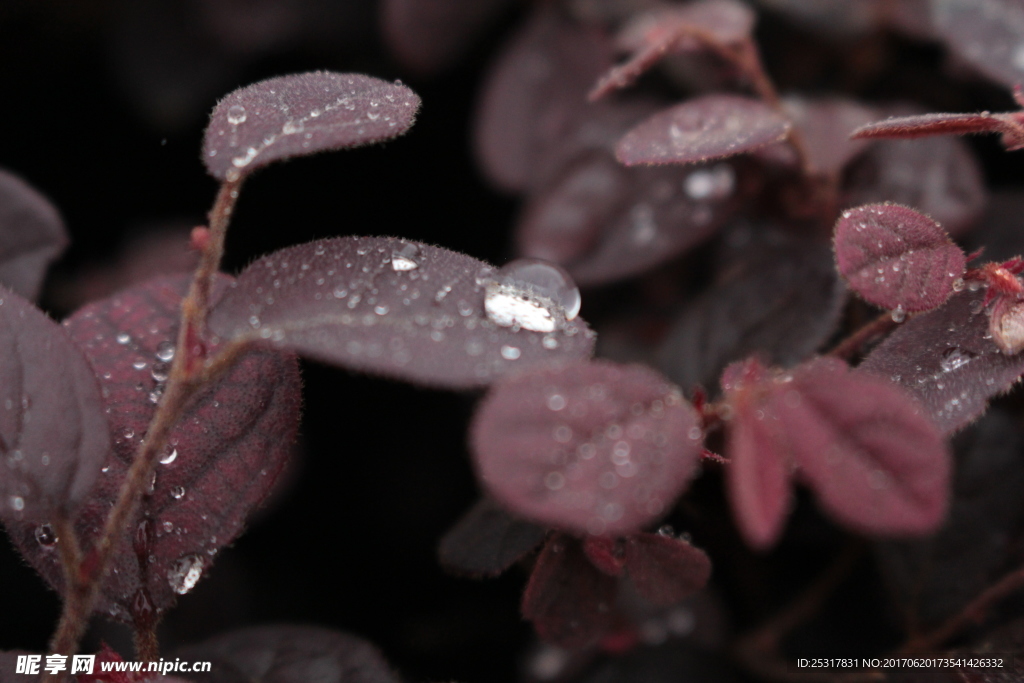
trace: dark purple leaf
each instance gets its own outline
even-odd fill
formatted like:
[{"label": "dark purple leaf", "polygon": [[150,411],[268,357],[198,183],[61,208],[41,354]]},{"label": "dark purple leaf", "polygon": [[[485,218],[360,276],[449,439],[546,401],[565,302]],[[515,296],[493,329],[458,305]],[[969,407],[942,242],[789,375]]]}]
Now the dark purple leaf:
[{"label": "dark purple leaf", "polygon": [[952,242],[940,225],[928,217],[907,207],[891,204],[873,204],[844,211],[835,227],[834,245],[838,270],[846,279],[854,291],[868,301],[884,308],[915,312],[932,309],[946,301],[953,292],[955,281],[962,280],[966,267],[966,257],[962,250]]},{"label": "dark purple leaf", "polygon": [[932,16],[935,30],[956,54],[974,66],[983,74],[1011,89],[1024,81],[1024,6],[1017,0],[937,0],[933,3]]},{"label": "dark purple leaf", "polygon": [[31,300],[37,299],[48,265],[67,247],[68,240],[61,216],[49,201],[21,179],[0,169],[0,283],[21,296]]},{"label": "dark purple leaf", "polygon": [[91,368],[64,329],[18,295],[0,287],[0,458],[0,518],[12,526],[22,520],[37,522],[52,517],[64,517],[80,506],[90,493],[110,446],[108,427],[99,386]]},{"label": "dark purple leaf", "polygon": [[[102,586],[98,610],[122,620],[146,620],[167,609],[179,594],[188,593],[219,550],[239,535],[249,513],[267,496],[287,461],[296,438],[301,402],[299,373],[295,358],[287,353],[256,347],[243,352],[223,377],[197,395],[172,431],[156,472],[155,482],[142,500],[141,509],[117,543],[111,569]],[[83,308],[64,324],[99,376],[113,443],[98,481],[74,522],[81,542],[88,548],[97,540],[155,410],[178,331],[180,302],[190,280],[187,276],[159,278]],[[52,530],[43,523],[11,525],[12,539],[32,565],[56,588],[63,586]],[[222,294],[228,278],[218,279],[215,296]]]},{"label": "dark purple leaf", "polygon": [[684,5],[665,6],[637,16],[622,29],[616,41],[621,48],[632,53],[627,61],[610,69],[590,92],[589,100],[596,100],[615,90],[627,87],[669,53],[707,48],[711,44],[719,46],[729,46],[750,40],[756,17],[749,7],[733,0],[701,0]]},{"label": "dark purple leaf", "polygon": [[401,135],[412,125],[420,105],[420,98],[403,84],[386,82],[366,75],[323,72],[311,72],[268,79],[230,93],[216,105],[205,133],[202,157],[211,175],[221,180],[235,179],[280,159],[371,144]]},{"label": "dark purple leaf", "polygon": [[531,183],[543,152],[578,127],[581,115],[587,115],[586,93],[593,82],[612,63],[612,52],[607,40],[600,33],[569,23],[550,5],[539,5],[528,22],[506,47],[490,72],[480,101],[474,138],[476,154],[488,178],[504,190],[521,191]]},{"label": "dark purple leaf", "polygon": [[399,683],[400,679],[373,645],[362,639],[345,633],[315,626],[285,625],[269,625],[239,629],[178,650],[175,656],[186,660],[211,662],[211,671],[207,673],[190,673],[189,678],[199,683],[371,683]]},{"label": "dark purple leaf", "polygon": [[453,573],[473,577],[497,576],[540,545],[547,534],[547,529],[515,518],[489,499],[483,498],[469,510],[441,540],[439,550],[439,558],[442,566]]},{"label": "dark purple leaf", "polygon": [[640,533],[626,539],[625,565],[627,573],[640,594],[649,602],[658,606],[669,606],[677,603],[701,589],[706,585],[711,573],[711,564],[706,554],[684,540],[658,534]]},{"label": "dark purple leaf", "polygon": [[875,550],[888,583],[911,628],[927,629],[954,615],[1002,575],[1020,543],[1024,509],[1020,494],[1024,486],[1024,462],[1020,457],[1024,444],[1024,439],[1014,417],[1001,411],[992,411],[955,438],[956,471],[952,503],[946,524],[933,536],[923,540],[878,543]]},{"label": "dark purple leaf", "polygon": [[844,285],[836,273],[831,252],[827,245],[802,238],[774,235],[775,241],[757,239],[720,269],[716,283],[684,308],[662,346],[660,353],[661,369],[686,390],[698,384],[711,389],[728,363],[758,353],[774,365],[789,366],[797,363],[818,349],[835,330],[846,298]]},{"label": "dark purple leaf", "polygon": [[970,114],[940,113],[924,114],[889,118],[885,120],[862,125],[852,132],[850,137],[854,139],[877,138],[887,139],[892,138],[912,138],[951,134],[956,135],[999,131],[1002,123],[998,117],[987,113]]},{"label": "dark purple leaf", "polygon": [[580,649],[593,644],[611,629],[614,619],[613,608],[617,590],[617,580],[598,571],[585,556],[578,541],[570,537],[558,534],[550,538],[542,550],[523,595],[522,606],[523,616],[532,622],[541,638],[556,645],[569,649]]},{"label": "dark purple leaf", "polygon": [[784,101],[784,108],[803,139],[808,162],[813,172],[829,176],[837,177],[851,160],[865,150],[869,143],[850,139],[850,132],[877,117],[877,112],[857,102],[843,98],[824,98],[808,99],[797,97],[787,97]]},{"label": "dark purple leaf", "polygon": [[727,435],[726,452],[729,458],[726,480],[730,503],[740,531],[750,546],[762,549],[772,546],[781,534],[785,519],[791,506],[790,461],[788,445],[779,425],[764,418],[765,412],[758,392],[765,381],[764,370],[756,361],[733,363],[723,374],[721,383],[732,411]]},{"label": "dark purple leaf", "polygon": [[949,455],[937,429],[908,394],[886,382],[849,370],[841,360],[819,357],[788,372],[767,371],[753,361],[727,369],[722,381],[735,414],[730,429],[730,494],[742,529],[755,546],[769,546],[777,534],[777,525],[788,498],[785,483],[790,467],[795,465],[797,476],[814,490],[822,507],[840,523],[864,533],[883,535],[924,534],[937,528],[946,512],[949,481]]},{"label": "dark purple leaf", "polygon": [[448,66],[456,60],[475,39],[479,30],[483,28],[509,5],[509,0],[392,0],[387,0],[381,4],[381,17],[384,38],[393,53],[404,65],[424,73],[435,72]]},{"label": "dark purple leaf", "polygon": [[625,549],[624,542],[620,539],[613,538],[608,536],[587,536],[583,541],[582,547],[585,554],[592,564],[601,571],[610,576],[619,577],[624,575]]},{"label": "dark purple leaf", "polygon": [[792,125],[787,117],[759,100],[735,95],[713,94],[694,98],[656,114],[634,128],[619,141],[616,150],[617,159],[628,166],[644,164],[694,163],[753,151],[765,145],[785,140]]},{"label": "dark purple leaf", "polygon": [[1007,355],[1001,351],[989,335],[989,318],[983,307],[984,291],[965,291],[955,295],[939,309],[910,319],[886,339],[867,357],[858,370],[878,375],[902,386],[921,401],[929,415],[945,434],[953,433],[972,421],[984,412],[989,399],[1009,390],[1024,372],[1024,355]]},{"label": "dark purple leaf", "polygon": [[956,239],[974,227],[983,214],[987,198],[980,165],[971,150],[964,141],[956,138],[938,137],[918,140],[882,140],[874,145],[849,167],[845,185],[845,207],[888,201],[912,207],[936,220]]},{"label": "dark purple leaf", "polygon": [[621,366],[605,361],[592,361],[518,374],[504,379],[493,388],[478,409],[470,434],[478,475],[489,492],[510,511],[543,524],[580,533],[616,536],[636,531],[665,514],[692,477],[703,438],[696,413],[675,388],[654,371],[642,366]]},{"label": "dark purple leaf", "polygon": [[[281,250],[256,261],[241,274],[233,287],[211,313],[210,328],[224,339],[264,340],[326,362],[426,385],[457,389],[485,386],[502,374],[523,370],[535,365],[590,356],[595,336],[581,319],[564,322],[569,313],[550,299],[530,301],[525,288],[506,290],[493,287],[501,272],[476,259],[441,248],[394,238],[347,237],[318,241]],[[514,303],[546,318],[514,328],[513,322],[485,310],[485,298],[492,303]]]}]

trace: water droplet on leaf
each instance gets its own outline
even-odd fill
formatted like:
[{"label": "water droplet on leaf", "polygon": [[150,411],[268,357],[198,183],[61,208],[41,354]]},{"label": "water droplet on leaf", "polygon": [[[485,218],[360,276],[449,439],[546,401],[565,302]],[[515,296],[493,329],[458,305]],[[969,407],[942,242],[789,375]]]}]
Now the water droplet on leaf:
[{"label": "water droplet on leaf", "polygon": [[188,555],[177,560],[168,571],[168,580],[171,587],[175,592],[181,595],[187,594],[194,587],[201,577],[204,566],[203,558],[197,555]]}]

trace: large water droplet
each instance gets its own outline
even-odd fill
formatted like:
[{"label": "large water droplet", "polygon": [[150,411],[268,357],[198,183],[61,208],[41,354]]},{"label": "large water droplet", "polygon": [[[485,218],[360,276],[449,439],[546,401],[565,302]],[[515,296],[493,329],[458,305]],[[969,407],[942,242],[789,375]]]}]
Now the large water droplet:
[{"label": "large water droplet", "polygon": [[557,265],[538,259],[520,259],[508,264],[488,279],[486,286],[485,311],[491,321],[503,327],[515,327],[540,332],[551,332],[577,316],[581,303],[579,290],[566,271]]},{"label": "large water droplet", "polygon": [[125,332],[121,332],[116,335],[116,340],[118,344],[125,345],[129,344],[131,341],[131,336]]},{"label": "large water droplet", "polygon": [[155,362],[151,369],[151,377],[157,382],[164,382],[168,379],[170,367],[168,363],[162,362]]},{"label": "large water droplet", "polygon": [[40,546],[49,549],[53,547],[57,543],[58,539],[57,535],[49,524],[43,524],[35,529],[35,537]]},{"label": "large water droplet", "polygon": [[156,350],[156,356],[159,361],[169,362],[174,358],[175,352],[175,343],[166,340],[159,343]]},{"label": "large water droplet", "polygon": [[173,463],[176,459],[178,455],[178,452],[176,448],[172,448],[170,452],[161,457],[159,461],[160,463],[165,465]]},{"label": "large water droplet", "polygon": [[409,271],[419,269],[420,253],[419,248],[413,244],[406,244],[400,248],[393,251],[392,255],[391,264],[394,271]]},{"label": "large water droplet", "polygon": [[201,577],[204,566],[203,557],[196,555],[188,555],[176,561],[168,571],[168,580],[171,587],[176,593],[183,595],[192,590]]},{"label": "large water droplet", "polygon": [[951,347],[946,349],[940,362],[940,366],[944,372],[949,372],[965,365],[974,358],[974,354],[963,350],[957,347]]},{"label": "large water droplet", "polygon": [[247,114],[244,107],[236,104],[229,107],[227,111],[227,119],[230,124],[234,125],[238,125],[245,122],[247,118]]}]

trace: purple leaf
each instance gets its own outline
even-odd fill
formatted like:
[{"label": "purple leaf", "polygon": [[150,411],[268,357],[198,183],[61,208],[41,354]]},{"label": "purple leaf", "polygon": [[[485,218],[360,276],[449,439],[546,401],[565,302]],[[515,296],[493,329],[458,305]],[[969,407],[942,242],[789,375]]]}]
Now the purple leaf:
[{"label": "purple leaf", "polygon": [[765,381],[764,368],[754,360],[732,364],[724,371],[721,382],[733,412],[728,430],[726,449],[730,462],[726,472],[726,482],[730,503],[740,531],[752,547],[761,549],[773,546],[782,532],[785,519],[791,506],[790,463],[787,443],[777,424],[763,418],[764,412],[758,392]]},{"label": "purple leaf", "polygon": [[822,358],[803,365],[792,373],[792,388],[777,384],[769,409],[780,420],[790,439],[799,478],[813,488],[822,507],[845,526],[870,534],[891,535],[921,534],[934,531],[944,518],[948,503],[950,480],[950,454],[937,428],[907,392],[862,373],[851,372],[844,362],[830,358]]},{"label": "purple leaf", "polygon": [[784,102],[784,108],[803,138],[808,162],[814,172],[824,175],[838,177],[849,162],[865,150],[869,143],[859,140],[851,140],[850,132],[877,117],[877,112],[854,101],[843,98],[824,98],[808,99],[797,97],[787,97]]},{"label": "purple leaf", "polygon": [[962,278],[966,268],[966,257],[962,250],[952,242],[940,225],[928,217],[907,207],[890,204],[873,204],[845,211],[835,226],[834,243],[838,270],[848,281],[852,289],[866,300],[883,308],[917,312],[932,309],[946,301],[953,292],[954,282]]},{"label": "purple leaf", "polygon": [[917,140],[884,140],[875,144],[849,167],[845,184],[845,207],[888,201],[912,207],[936,220],[955,238],[962,236],[978,222],[983,214],[987,199],[981,168],[969,146],[961,139],[940,137]]},{"label": "purple leaf", "polygon": [[513,375],[496,384],[478,409],[470,434],[478,475],[489,492],[510,511],[539,523],[579,533],[616,536],[634,532],[664,515],[692,477],[703,438],[696,413],[674,387],[654,371],[642,366],[621,366],[605,361],[593,361]]},{"label": "purple leaf", "polygon": [[669,606],[677,603],[701,589],[706,585],[711,573],[711,564],[706,554],[684,540],[658,534],[640,533],[626,539],[625,564],[627,573],[642,597],[655,606]]},{"label": "purple leaf", "polygon": [[887,378],[905,388],[921,402],[932,419],[945,434],[953,433],[972,421],[984,412],[989,399],[1009,390],[1024,372],[1024,354],[1005,355],[989,336],[989,318],[984,309],[984,291],[965,291],[955,295],[941,308],[908,320],[868,355],[858,370]]},{"label": "purple leaf", "polygon": [[61,216],[49,201],[21,179],[0,169],[0,282],[21,296],[33,301],[37,298],[48,266],[66,248],[68,240]]},{"label": "purple leaf", "polygon": [[679,316],[660,350],[660,367],[680,386],[688,388],[698,384],[711,389],[728,363],[758,352],[774,365],[789,366],[802,360],[819,348],[835,330],[846,298],[844,285],[836,273],[830,250],[825,244],[807,239],[790,237],[768,232],[773,241],[759,239],[721,267],[715,284],[687,305]]},{"label": "purple leaf", "polygon": [[[298,367],[293,355],[263,348],[245,350],[223,377],[197,395],[171,432],[151,489],[144,495],[139,513],[118,541],[97,609],[119,619],[142,621],[155,617],[193,587],[220,548],[237,538],[249,513],[266,497],[289,458],[296,437],[301,401]],[[153,415],[177,335],[181,298],[189,283],[188,276],[159,278],[83,308],[64,323],[99,378],[114,443],[96,485],[75,519],[76,532],[86,549],[96,542]],[[11,525],[12,539],[32,565],[58,590],[63,582],[52,530],[42,523]],[[215,297],[222,293],[228,278],[218,279]]]},{"label": "purple leaf", "polygon": [[497,576],[540,545],[547,534],[547,529],[513,517],[491,500],[483,498],[469,510],[440,541],[439,556],[442,566],[453,573],[473,577]]},{"label": "purple leaf", "polygon": [[82,504],[93,487],[110,445],[108,427],[99,386],[91,368],[64,329],[18,295],[0,287],[0,454],[4,465],[0,479],[0,518],[12,525],[24,519],[34,523],[52,517],[65,517]]},{"label": "purple leaf", "polygon": [[626,165],[648,164],[691,163],[749,152],[768,144],[785,140],[791,128],[790,120],[760,100],[735,95],[713,94],[694,98],[656,114],[631,130],[619,142],[616,149],[616,157]]},{"label": "purple leaf", "polygon": [[436,72],[452,64],[476,38],[479,30],[484,28],[509,5],[509,0],[431,0],[427,2],[420,0],[387,0],[381,4],[381,20],[384,39],[399,61],[406,66],[424,73]]},{"label": "purple leaf", "polygon": [[570,537],[556,534],[544,546],[531,575],[523,596],[522,611],[524,618],[532,621],[541,638],[553,644],[569,649],[580,649],[593,644],[610,630],[614,621],[613,606],[617,591],[617,581],[594,567],[583,552],[578,541]]},{"label": "purple leaf", "polygon": [[285,625],[266,625],[239,629],[178,650],[175,656],[186,660],[211,662],[211,671],[207,673],[189,673],[190,679],[202,683],[340,683],[400,683],[400,679],[373,645],[362,639],[345,633],[315,626]]},{"label": "purple leaf", "polygon": [[664,57],[674,52],[690,51],[705,48],[712,44],[719,46],[730,46],[750,40],[756,17],[748,6],[732,0],[702,0],[679,6],[665,6],[637,16],[620,31],[616,41],[619,46],[632,53],[625,63],[617,65],[604,74],[588,96],[592,102],[615,90],[627,87]]},{"label": "purple leaf", "polygon": [[580,117],[587,114],[586,93],[592,83],[612,63],[612,52],[607,40],[600,33],[571,24],[552,7],[541,4],[527,23],[506,47],[490,72],[479,103],[474,143],[477,157],[489,179],[501,188],[510,191],[521,191],[529,185],[543,152],[577,128]]},{"label": "purple leaf", "polygon": [[935,30],[958,55],[978,69],[983,74],[1008,88],[1012,88],[1024,82],[1024,16],[1024,6],[1017,0],[939,0],[933,3],[932,18]]},{"label": "purple leaf", "polygon": [[[554,301],[530,296],[527,285],[507,287],[495,285],[502,272],[476,259],[441,248],[394,238],[346,237],[318,241],[281,250],[260,259],[247,268],[211,314],[210,329],[225,339],[262,340],[326,362],[426,385],[457,389],[484,386],[503,374],[550,362],[589,357],[595,337],[586,325]],[[512,306],[522,314],[534,314],[540,318],[522,323],[518,331],[499,304]]]},{"label": "purple leaf", "polygon": [[232,92],[221,100],[214,109],[204,137],[203,159],[211,175],[221,180],[233,180],[280,159],[371,144],[399,136],[411,127],[420,105],[420,98],[403,84],[389,83],[366,75],[323,72],[310,72],[268,79]]},{"label": "purple leaf", "polygon": [[936,135],[958,135],[1000,131],[1003,124],[999,116],[986,113],[972,114],[936,113],[896,117],[861,125],[849,136],[854,139],[878,138],[882,139],[926,137]]}]

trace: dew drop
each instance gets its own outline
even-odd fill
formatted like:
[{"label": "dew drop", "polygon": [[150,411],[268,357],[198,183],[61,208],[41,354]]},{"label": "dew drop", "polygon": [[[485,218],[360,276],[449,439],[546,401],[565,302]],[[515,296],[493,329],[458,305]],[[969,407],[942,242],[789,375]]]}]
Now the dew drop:
[{"label": "dew drop", "polygon": [[420,250],[415,244],[405,244],[401,248],[393,250],[391,260],[392,270],[400,272],[411,271],[419,268],[421,257]]},{"label": "dew drop", "polygon": [[965,281],[961,278],[956,278],[952,284],[952,288],[954,292],[960,292],[964,290],[965,286]]},{"label": "dew drop", "polygon": [[718,164],[710,168],[695,170],[688,175],[683,182],[684,191],[691,199],[699,201],[724,199],[732,193],[735,185],[735,174],[731,166],[727,164]]},{"label": "dew drop", "polygon": [[175,352],[175,344],[166,340],[159,343],[155,354],[157,359],[164,362],[169,362],[174,358]]},{"label": "dew drop", "polygon": [[658,528],[657,533],[659,536],[674,538],[675,536],[675,530],[673,526],[665,524]]},{"label": "dew drop", "polygon": [[24,510],[25,504],[25,500],[20,496],[14,495],[9,497],[9,504],[10,508],[17,512]]},{"label": "dew drop", "polygon": [[233,125],[238,125],[244,123],[248,117],[244,107],[236,104],[229,107],[227,111],[227,121]]},{"label": "dew drop", "polygon": [[183,595],[192,590],[201,577],[204,566],[203,557],[193,554],[181,558],[174,563],[168,571],[167,577],[171,588],[178,594]]},{"label": "dew drop", "polygon": [[40,546],[49,549],[53,547],[58,541],[58,537],[52,528],[49,524],[42,524],[35,529],[35,537]]},{"label": "dew drop", "polygon": [[177,486],[172,489],[170,493],[174,499],[179,500],[185,496],[185,489],[181,486]]},{"label": "dew drop", "polygon": [[974,354],[956,347],[950,347],[945,350],[940,361],[940,366],[943,372],[950,372],[967,364],[974,358]]},{"label": "dew drop", "polygon": [[153,364],[151,371],[151,377],[157,382],[164,382],[168,379],[169,373],[169,364],[164,362],[158,362]]},{"label": "dew drop", "polygon": [[906,312],[901,305],[894,309],[891,313],[891,318],[893,322],[898,323],[902,323],[906,318]]},{"label": "dew drop", "polygon": [[518,359],[521,355],[521,350],[517,347],[506,345],[501,347],[500,353],[503,358],[507,360],[514,360]]},{"label": "dew drop", "polygon": [[132,367],[137,370],[142,370],[146,368],[147,362],[144,360],[139,359],[132,363]]},{"label": "dew drop", "polygon": [[551,394],[547,399],[547,405],[549,409],[556,412],[564,409],[567,403],[564,396],[556,393],[557,394]]},{"label": "dew drop", "polygon": [[170,464],[174,462],[178,456],[178,452],[176,448],[174,448],[167,454],[160,458],[159,462],[165,465]]},{"label": "dew drop", "polygon": [[485,309],[488,318],[497,325],[505,327],[516,327],[539,332],[551,332],[577,316],[581,303],[579,290],[566,271],[559,266],[539,259],[520,259],[508,264],[488,279],[486,284]]},{"label": "dew drop", "polygon": [[129,344],[131,341],[131,336],[125,332],[121,332],[116,335],[116,340],[118,344],[125,345]]}]

